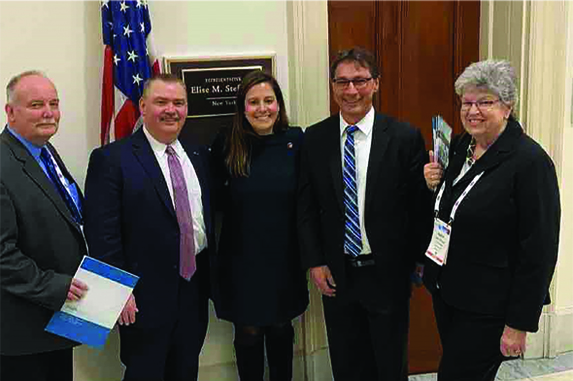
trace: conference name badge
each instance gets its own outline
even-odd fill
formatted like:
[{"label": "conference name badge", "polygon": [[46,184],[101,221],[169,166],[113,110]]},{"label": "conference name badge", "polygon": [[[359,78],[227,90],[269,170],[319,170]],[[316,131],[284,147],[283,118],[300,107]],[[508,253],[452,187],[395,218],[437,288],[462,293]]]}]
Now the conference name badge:
[{"label": "conference name badge", "polygon": [[450,239],[451,231],[451,227],[447,224],[438,218],[434,218],[434,227],[431,241],[425,255],[439,266],[443,266],[446,262]]}]

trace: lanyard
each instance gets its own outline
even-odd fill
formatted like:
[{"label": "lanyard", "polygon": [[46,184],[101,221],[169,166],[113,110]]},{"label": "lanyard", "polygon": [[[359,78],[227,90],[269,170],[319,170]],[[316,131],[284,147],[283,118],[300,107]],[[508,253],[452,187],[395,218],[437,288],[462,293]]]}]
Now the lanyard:
[{"label": "lanyard", "polygon": [[[450,215],[450,220],[448,225],[451,225],[454,219],[457,210],[460,204],[484,173],[483,171],[474,177],[474,178],[462,193],[453,206]],[[436,217],[438,215],[440,202],[445,188],[446,181],[444,181],[437,196],[434,209]]]}]

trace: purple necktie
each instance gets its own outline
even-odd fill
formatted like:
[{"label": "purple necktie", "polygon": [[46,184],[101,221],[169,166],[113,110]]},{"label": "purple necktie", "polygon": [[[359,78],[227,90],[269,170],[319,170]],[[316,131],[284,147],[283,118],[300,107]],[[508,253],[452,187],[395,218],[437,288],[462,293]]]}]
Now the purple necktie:
[{"label": "purple necktie", "polygon": [[189,281],[196,271],[195,252],[193,224],[190,204],[186,184],[181,165],[172,146],[167,146],[166,151],[168,158],[168,163],[173,190],[173,194],[176,214],[180,230],[180,275],[185,279]]}]

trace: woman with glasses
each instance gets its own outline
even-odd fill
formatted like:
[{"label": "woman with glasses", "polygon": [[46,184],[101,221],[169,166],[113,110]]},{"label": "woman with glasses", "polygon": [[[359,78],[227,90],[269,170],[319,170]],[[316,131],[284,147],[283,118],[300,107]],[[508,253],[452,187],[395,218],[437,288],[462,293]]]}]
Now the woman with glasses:
[{"label": "woman with glasses", "polygon": [[514,115],[517,98],[517,82],[514,70],[507,61],[486,60],[471,65],[456,79],[455,89],[461,100],[460,114],[465,133],[452,139],[448,167],[444,170],[434,160],[430,151],[430,162],[423,170],[427,185],[434,192],[433,207],[435,216],[432,240],[427,250],[424,283],[433,296],[433,305],[443,349],[438,375],[438,381],[493,380],[503,359],[521,356],[525,352],[527,332],[536,332],[543,305],[549,303],[549,285],[556,265],[560,219],[559,192],[554,164],[543,148],[526,134]]},{"label": "woman with glasses", "polygon": [[214,294],[215,307],[219,318],[233,322],[235,334],[234,343],[238,371],[241,381],[263,381],[265,346],[271,381],[291,381],[294,331],[290,321],[304,312],[308,304],[308,294],[306,277],[300,262],[295,220],[296,196],[299,167],[299,156],[303,135],[301,128],[289,126],[282,92],[275,78],[257,69],[245,76],[237,94],[237,109],[230,133],[219,136],[213,145],[214,171],[220,185],[216,202],[223,206],[223,222],[216,264],[216,288]]}]

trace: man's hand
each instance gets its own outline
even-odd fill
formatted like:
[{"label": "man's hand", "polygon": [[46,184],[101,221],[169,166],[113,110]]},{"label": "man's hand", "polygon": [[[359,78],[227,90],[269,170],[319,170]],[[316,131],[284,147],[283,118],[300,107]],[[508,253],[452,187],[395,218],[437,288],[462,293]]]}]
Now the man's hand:
[{"label": "man's hand", "polygon": [[516,357],[521,355],[525,352],[526,346],[526,338],[527,332],[515,329],[510,327],[506,325],[503,332],[502,336],[500,340],[500,350],[504,357]]},{"label": "man's hand", "polygon": [[330,269],[326,265],[310,268],[310,275],[313,282],[322,294],[331,297],[335,296],[336,288],[335,290],[336,285],[333,278]]},{"label": "man's hand", "polygon": [[118,319],[118,325],[126,325],[134,324],[136,319],[136,314],[138,311],[136,304],[135,299],[133,294],[131,294]]},{"label": "man's hand", "polygon": [[430,149],[429,154],[430,163],[425,164],[423,172],[427,187],[432,191],[436,189],[440,182],[443,175],[443,170],[441,165],[437,162],[433,152]]},{"label": "man's hand", "polygon": [[75,278],[72,278],[72,281],[69,289],[67,295],[66,300],[69,301],[78,301],[84,296],[88,289],[88,286],[83,282]]}]

